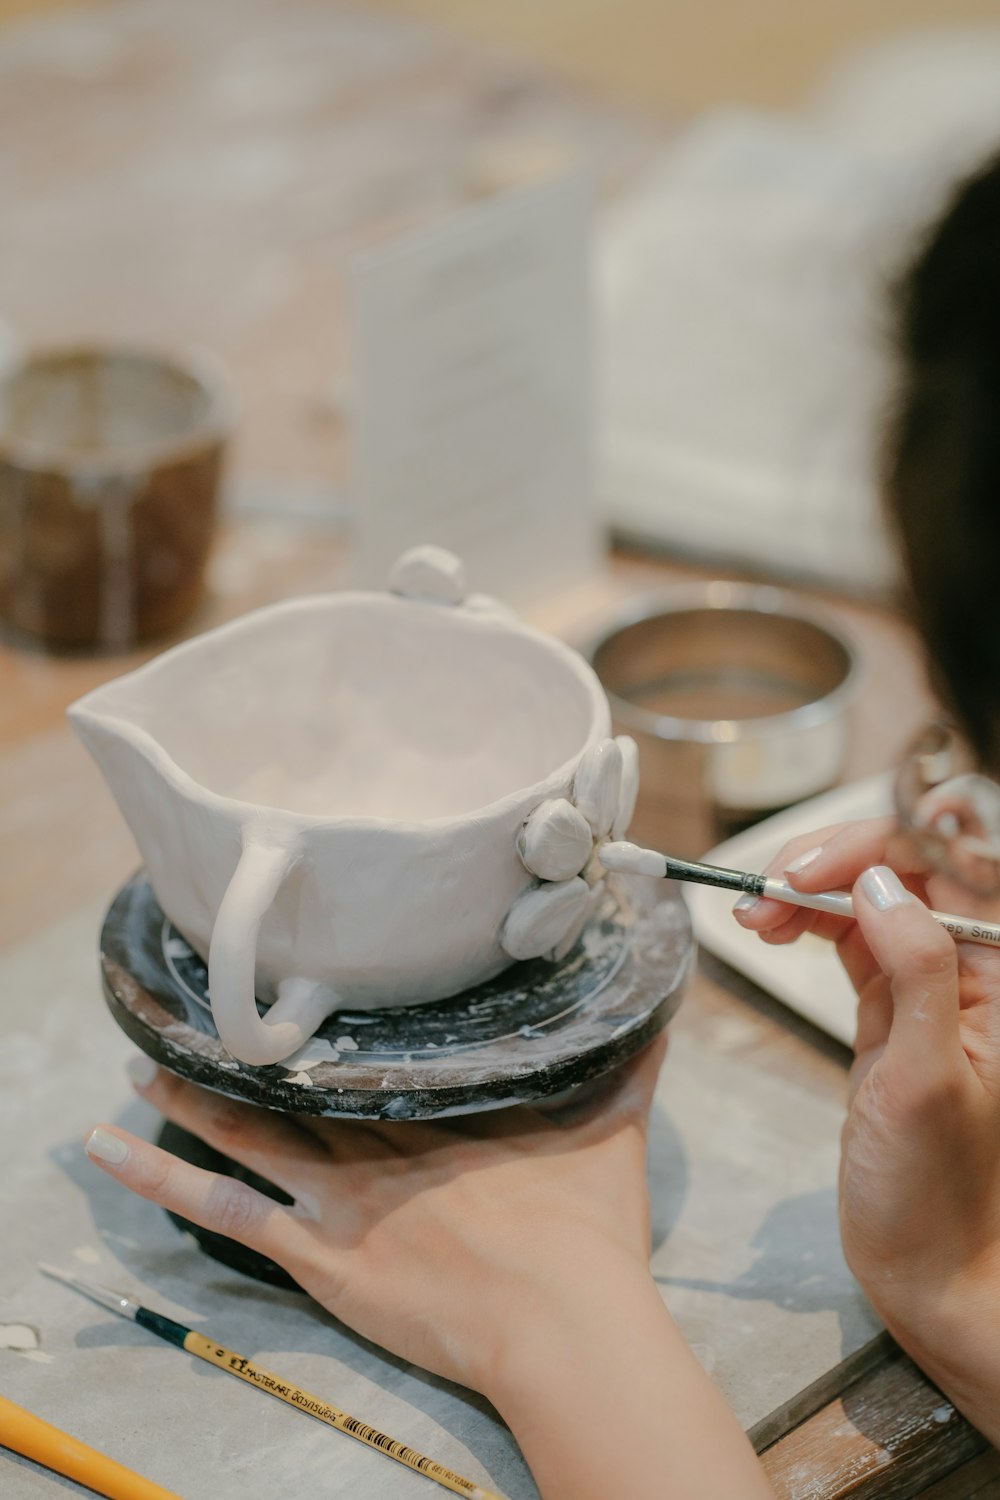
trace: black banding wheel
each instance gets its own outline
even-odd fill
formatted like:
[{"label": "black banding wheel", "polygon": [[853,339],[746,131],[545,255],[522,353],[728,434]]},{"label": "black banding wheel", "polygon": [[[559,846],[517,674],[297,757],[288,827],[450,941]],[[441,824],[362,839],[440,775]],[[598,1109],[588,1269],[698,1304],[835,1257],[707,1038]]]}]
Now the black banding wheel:
[{"label": "black banding wheel", "polygon": [[[603,903],[573,950],[558,964],[537,960],[515,964],[491,981],[444,1000],[380,1010],[334,1012],[301,1051],[282,1064],[256,1068],[236,1061],[224,1050],[212,1020],[204,961],[166,918],[141,872],[123,887],[108,910],[100,941],[105,998],[116,1021],[141,1050],[175,1074],[225,1095],[281,1112],[365,1119],[430,1119],[552,1099],[586,1084],[637,1054],[665,1025],[679,1004],[696,952],[685,906],[666,883],[625,877],[609,879]],[[205,1249],[226,1263],[277,1284],[291,1284],[282,1270],[238,1245],[185,1223]],[[160,1142],[186,1159],[250,1180],[248,1172],[168,1123]],[[279,1190],[254,1178],[254,1185],[280,1199]]]}]

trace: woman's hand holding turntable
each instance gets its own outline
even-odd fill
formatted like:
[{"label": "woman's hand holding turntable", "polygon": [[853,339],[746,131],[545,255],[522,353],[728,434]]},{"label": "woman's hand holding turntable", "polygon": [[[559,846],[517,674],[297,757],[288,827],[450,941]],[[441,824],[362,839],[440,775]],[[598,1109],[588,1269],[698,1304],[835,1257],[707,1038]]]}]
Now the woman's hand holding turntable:
[{"label": "woman's hand holding turntable", "polygon": [[[282,1207],[245,1184],[201,1170],[122,1130],[99,1126],[86,1143],[92,1159],[133,1191],[190,1220],[258,1250],[282,1265],[309,1294],[357,1332],[418,1365],[487,1394],[512,1428],[547,1500],[656,1493],[668,1479],[678,1499],[705,1495],[706,1458],[686,1441],[691,1421],[710,1424],[719,1492],[754,1497],[769,1493],[743,1434],[671,1322],[649,1270],[649,1214],[645,1167],[648,1114],[666,1043],[660,1040],[627,1068],[592,1087],[585,1103],[557,1110],[517,1108],[437,1123],[372,1122],[285,1116],[210,1094],[137,1058],[131,1070],[142,1095],[164,1115],[291,1195],[294,1205]],[[677,1454],[664,1458],[665,1437],[676,1422]]]},{"label": "woman's hand holding turntable", "polygon": [[575,1269],[592,1262],[595,1277],[619,1266],[645,1270],[650,1250],[644,1166],[647,1113],[662,1054],[658,1046],[580,1119],[521,1108],[438,1123],[347,1120],[277,1114],[200,1089],[138,1057],[129,1069],[141,1093],[162,1114],[289,1194],[295,1204],[283,1207],[247,1185],[194,1167],[116,1128],[115,1138],[127,1143],[129,1155],[121,1164],[101,1163],[132,1190],[200,1225],[238,1240],[278,1262],[312,1296],[359,1333],[446,1378],[485,1390],[489,1374],[505,1361],[516,1302],[556,1294]]}]

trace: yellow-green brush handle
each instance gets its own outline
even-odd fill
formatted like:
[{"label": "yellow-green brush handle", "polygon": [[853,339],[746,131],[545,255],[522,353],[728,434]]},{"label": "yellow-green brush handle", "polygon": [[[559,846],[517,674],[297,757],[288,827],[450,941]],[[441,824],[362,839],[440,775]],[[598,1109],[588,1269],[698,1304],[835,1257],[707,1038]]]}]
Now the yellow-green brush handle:
[{"label": "yellow-green brush handle", "polygon": [[189,1352],[375,1449],[469,1500],[503,1500],[499,1496],[468,1480],[407,1446],[254,1364],[242,1356],[222,1347],[192,1329],[184,1336],[183,1347]]}]

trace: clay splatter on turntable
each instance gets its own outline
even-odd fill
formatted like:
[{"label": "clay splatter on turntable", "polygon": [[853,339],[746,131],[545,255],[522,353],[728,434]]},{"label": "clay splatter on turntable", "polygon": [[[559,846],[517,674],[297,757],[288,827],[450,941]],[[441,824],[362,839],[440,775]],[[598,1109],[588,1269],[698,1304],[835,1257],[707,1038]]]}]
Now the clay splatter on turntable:
[{"label": "clay splatter on turntable", "polygon": [[592,923],[555,970],[546,960],[520,962],[475,989],[446,999],[361,1013],[335,1010],[316,1034],[279,1066],[253,1067],[236,1063],[223,1049],[204,1003],[205,965],[174,974],[161,946],[165,919],[146,880],[138,876],[120,892],[106,919],[102,940],[105,992],[116,1020],[151,1055],[175,1071],[228,1095],[289,1112],[360,1118],[433,1118],[526,1102],[560,1093],[620,1064],[665,1024],[680,1000],[694,955],[686,909],[679,900],[657,901],[637,883],[612,882]]}]

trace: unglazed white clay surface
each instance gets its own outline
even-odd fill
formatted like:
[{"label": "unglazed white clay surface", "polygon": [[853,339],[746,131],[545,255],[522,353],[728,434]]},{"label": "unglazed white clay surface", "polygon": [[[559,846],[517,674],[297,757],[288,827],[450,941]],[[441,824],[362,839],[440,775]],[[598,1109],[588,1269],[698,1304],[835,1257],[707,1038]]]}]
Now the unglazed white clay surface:
[{"label": "unglazed white clay surface", "polygon": [[601,838],[609,833],[619,805],[623,760],[621,745],[615,740],[607,739],[590,747],[581,760],[574,782],[573,794],[575,805],[587,820],[595,836]]},{"label": "unglazed white clay surface", "polygon": [[612,823],[626,828],[634,810],[637,792],[637,746],[628,736],[606,738],[591,744],[581,757],[573,783],[571,798],[550,799],[539,805],[527,820],[516,845],[521,861],[540,884],[517,898],[504,924],[500,942],[512,957],[523,959],[547,956],[555,962],[565,956],[581,933],[593,908],[592,896],[606,874],[600,855]]},{"label": "unglazed white clay surface", "polygon": [[418,821],[466,816],[522,787],[533,787],[576,753],[588,739],[593,705],[546,638],[508,623],[377,595],[344,596],[354,602],[334,612],[284,605],[249,618],[239,642],[222,630],[195,641],[196,659],[172,651],[156,663],[157,682],[126,679],[117,684],[116,709],[150,734],[177,766],[207,791],[250,804],[315,817]]},{"label": "unglazed white clay surface", "polygon": [[[441,998],[498,974],[514,956],[500,944],[500,932],[515,901],[535,884],[516,850],[525,822],[540,804],[570,796],[581,756],[609,736],[610,710],[597,678],[574,651],[505,615],[390,595],[345,593],[272,606],[181,646],[89,695],[69,711],[75,727],[98,763],[136,838],[160,904],[184,936],[209,960],[213,1012],[223,1040],[233,1055],[254,1065],[278,1061],[300,1047],[331,1007],[373,1007]],[[279,982],[291,980],[263,1023],[252,1006],[253,991],[273,1000]]]},{"label": "unglazed white clay surface", "polygon": [[635,812],[639,789],[639,774],[638,747],[634,739],[629,736],[617,736],[616,740],[622,755],[621,778],[618,802],[610,835],[615,839],[623,838],[631,823]]},{"label": "unglazed white clay surface", "polygon": [[528,890],[514,903],[504,925],[502,941],[506,952],[514,959],[532,958],[554,950],[567,936],[588,904],[589,890],[585,882],[577,876]]},{"label": "unglazed white clay surface", "polygon": [[577,875],[588,861],[593,847],[593,836],[589,825],[579,811],[565,798],[547,800],[533,812],[526,824],[518,845],[518,851],[527,868],[543,880],[557,881]]},{"label": "unglazed white clay surface", "polygon": [[401,556],[390,573],[389,586],[391,591],[406,597],[421,598],[451,605],[462,603],[466,596],[467,588],[464,566],[458,558],[443,548],[425,544],[411,549]]}]

